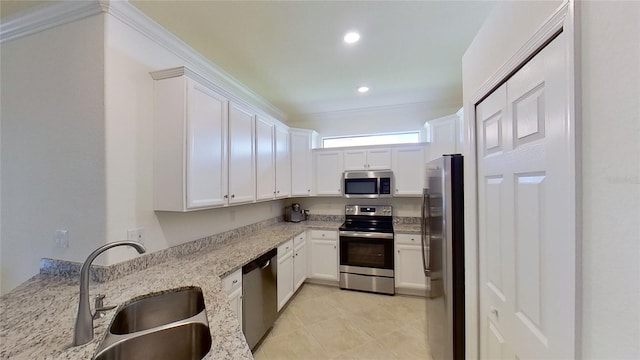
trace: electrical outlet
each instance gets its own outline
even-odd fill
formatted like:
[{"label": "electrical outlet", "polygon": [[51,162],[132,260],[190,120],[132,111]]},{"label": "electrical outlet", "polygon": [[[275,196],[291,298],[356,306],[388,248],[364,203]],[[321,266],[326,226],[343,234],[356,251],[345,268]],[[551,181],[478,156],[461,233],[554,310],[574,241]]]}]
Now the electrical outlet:
[{"label": "electrical outlet", "polygon": [[69,248],[69,244],[68,231],[63,229],[60,229],[55,231],[55,246],[60,249],[65,249]]},{"label": "electrical outlet", "polygon": [[144,244],[145,240],[144,228],[136,228],[138,229],[133,229],[127,230],[127,239],[129,240],[136,241],[142,244]]}]

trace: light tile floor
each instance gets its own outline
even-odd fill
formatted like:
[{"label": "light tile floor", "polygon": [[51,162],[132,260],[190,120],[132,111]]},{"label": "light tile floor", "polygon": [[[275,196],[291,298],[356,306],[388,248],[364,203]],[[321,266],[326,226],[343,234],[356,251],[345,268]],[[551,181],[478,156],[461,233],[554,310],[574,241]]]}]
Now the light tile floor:
[{"label": "light tile floor", "polygon": [[336,287],[309,284],[305,284],[282,312],[271,332],[255,352],[254,356],[256,360],[316,359],[430,359],[426,330],[426,304],[424,298],[400,295],[390,296],[342,290]]}]

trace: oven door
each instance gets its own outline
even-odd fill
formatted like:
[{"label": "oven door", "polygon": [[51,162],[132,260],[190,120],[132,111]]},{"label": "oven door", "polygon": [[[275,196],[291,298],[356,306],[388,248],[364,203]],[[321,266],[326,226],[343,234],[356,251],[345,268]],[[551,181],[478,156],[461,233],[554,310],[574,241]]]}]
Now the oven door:
[{"label": "oven door", "polygon": [[340,272],[366,275],[394,277],[394,241],[393,234],[389,233],[355,232],[356,231],[340,231]]}]

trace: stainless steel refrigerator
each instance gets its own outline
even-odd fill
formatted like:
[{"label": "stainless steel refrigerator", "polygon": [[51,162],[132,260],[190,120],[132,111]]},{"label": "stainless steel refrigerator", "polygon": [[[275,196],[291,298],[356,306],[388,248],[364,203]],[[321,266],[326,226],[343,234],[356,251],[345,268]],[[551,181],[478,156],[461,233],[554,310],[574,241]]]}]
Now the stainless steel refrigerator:
[{"label": "stainless steel refrigerator", "polygon": [[465,333],[464,224],[463,165],[463,155],[454,155],[445,155],[427,164],[427,187],[424,191],[422,210],[422,247],[424,271],[430,285],[430,290],[427,302],[427,329],[432,359],[465,359]]}]

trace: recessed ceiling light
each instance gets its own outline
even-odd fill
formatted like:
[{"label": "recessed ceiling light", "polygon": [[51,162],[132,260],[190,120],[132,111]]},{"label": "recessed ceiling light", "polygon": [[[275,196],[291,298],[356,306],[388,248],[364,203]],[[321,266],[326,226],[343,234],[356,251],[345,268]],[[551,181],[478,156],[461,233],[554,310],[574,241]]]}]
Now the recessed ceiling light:
[{"label": "recessed ceiling light", "polygon": [[359,93],[365,93],[369,91],[369,87],[365,86],[362,86],[357,89]]},{"label": "recessed ceiling light", "polygon": [[359,33],[355,32],[348,32],[344,37],[344,41],[349,44],[355,43],[355,42],[359,41],[360,37]]}]

